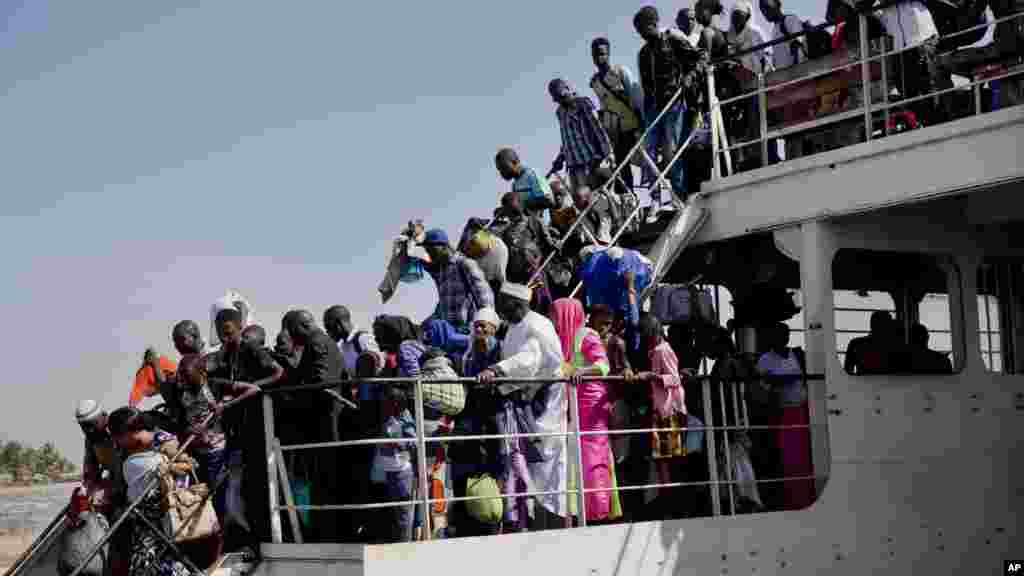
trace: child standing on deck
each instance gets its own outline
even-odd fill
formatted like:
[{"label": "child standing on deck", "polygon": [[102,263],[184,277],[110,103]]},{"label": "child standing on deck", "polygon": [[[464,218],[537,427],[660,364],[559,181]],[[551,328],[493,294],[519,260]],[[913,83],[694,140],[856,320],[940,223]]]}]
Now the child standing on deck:
[{"label": "child standing on deck", "polygon": [[[683,481],[681,458],[686,455],[684,445],[686,415],[685,396],[679,372],[678,358],[664,337],[662,326],[657,318],[646,312],[640,316],[639,330],[642,346],[646,352],[650,370],[639,374],[639,380],[651,382],[651,398],[653,410],[653,427],[659,431],[652,433],[652,457],[655,462],[658,485]],[[671,497],[673,493],[671,488],[658,488],[658,499],[664,504],[680,499]],[[655,508],[670,511],[665,505]]]},{"label": "child standing on deck", "polygon": [[[413,443],[395,443],[377,445],[371,471],[371,492],[374,502],[393,502],[412,501],[414,493],[414,468],[412,464]],[[382,437],[397,439],[416,439],[416,424],[408,408],[409,400],[403,388],[398,385],[384,385],[384,394],[382,402]],[[377,516],[379,522],[372,537],[379,543],[411,542],[413,537],[414,505],[402,505],[381,510]]]}]

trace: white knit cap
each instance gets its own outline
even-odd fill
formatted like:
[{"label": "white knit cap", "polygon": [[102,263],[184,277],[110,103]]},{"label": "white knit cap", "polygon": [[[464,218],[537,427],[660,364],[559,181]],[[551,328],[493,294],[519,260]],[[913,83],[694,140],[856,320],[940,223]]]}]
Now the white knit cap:
[{"label": "white knit cap", "polygon": [[532,290],[527,286],[521,284],[506,282],[502,284],[500,291],[502,294],[528,302],[531,300],[532,294]]},{"label": "white knit cap", "polygon": [[738,0],[733,8],[733,12],[741,12],[745,13],[749,15],[752,14],[752,4],[747,0]]},{"label": "white knit cap", "polygon": [[477,311],[474,318],[474,324],[477,322],[487,322],[496,327],[500,326],[501,322],[496,312],[492,308],[486,307]]},{"label": "white knit cap", "polygon": [[98,418],[102,413],[102,408],[99,403],[93,400],[83,400],[79,403],[75,413],[76,420],[80,423],[90,422]]}]

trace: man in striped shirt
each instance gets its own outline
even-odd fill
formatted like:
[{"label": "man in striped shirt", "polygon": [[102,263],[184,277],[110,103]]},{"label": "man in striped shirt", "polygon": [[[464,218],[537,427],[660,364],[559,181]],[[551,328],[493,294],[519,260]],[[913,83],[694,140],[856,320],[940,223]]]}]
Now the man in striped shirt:
[{"label": "man in striped shirt", "polygon": [[589,98],[579,96],[573,92],[566,81],[560,78],[551,81],[548,86],[549,94],[558,106],[556,113],[561,131],[562,148],[552,167],[552,172],[557,172],[567,165],[570,176],[572,188],[576,189],[586,184],[591,171],[606,163],[614,163],[610,140],[599,120],[594,106]]}]

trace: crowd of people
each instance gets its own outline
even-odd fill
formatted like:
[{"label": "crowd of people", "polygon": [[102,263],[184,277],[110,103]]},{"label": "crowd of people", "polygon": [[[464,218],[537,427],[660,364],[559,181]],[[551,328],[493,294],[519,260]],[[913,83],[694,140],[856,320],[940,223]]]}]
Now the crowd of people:
[{"label": "crowd of people", "polygon": [[[602,36],[592,40],[591,53],[596,69],[589,84],[599,105],[576,93],[564,79],[556,78],[547,87],[554,102],[563,146],[548,175],[566,168],[573,191],[585,186],[594,189],[606,182],[600,169],[613,169],[623,163],[641,168],[638,183],[631,167],[623,170],[614,188],[621,194],[638,186],[651,187],[657,170],[668,170],[668,184],[652,188],[650,219],[655,220],[662,207],[671,210],[710,177],[711,167],[707,83],[708,64],[714,61],[716,94],[720,100],[751,94],[722,108],[726,132],[732,143],[749,142],[760,136],[757,100],[753,95],[758,74],[767,74],[838,52],[860,53],[858,15],[866,14],[870,40],[890,37],[892,49],[900,52],[885,65],[892,70],[890,100],[911,100],[899,115],[909,126],[932,125],[952,119],[960,113],[953,93],[916,100],[919,96],[953,88],[952,52],[977,42],[985,35],[986,7],[999,19],[1023,11],[1018,2],[974,0],[949,3],[905,0],[870,10],[875,0],[830,0],[827,15],[836,24],[832,31],[784,11],[782,0],[762,0],[757,5],[770,30],[764,31],[754,22],[752,2],[739,0],[731,7],[725,29],[717,27],[724,10],[720,0],[700,0],[676,13],[675,27],[666,27],[653,5],[642,8],[635,16],[633,24],[644,44],[636,58],[638,76],[622,63],[613,63],[611,42]],[[995,30],[998,58],[1020,58],[1021,22],[1000,23]],[[1020,77],[1002,80],[997,107],[1020,104]],[[731,151],[738,170],[761,166],[760,147],[743,147]],[[769,145],[767,163],[778,162],[784,153],[780,146]],[[693,131],[693,141],[675,163],[670,162]],[[645,133],[644,154],[630,152]],[[760,50],[754,48],[765,43],[775,43]],[[679,89],[683,96],[672,100]]]},{"label": "crowd of people", "polygon": [[[712,379],[761,379],[769,384],[749,388],[756,420],[785,428],[749,433],[750,456],[758,477],[799,479],[766,486],[746,500],[757,508],[800,509],[814,500],[803,354],[789,347],[789,328],[776,322],[758,326],[759,356],[743,360],[729,330],[694,314],[687,320],[641,311],[641,298],[653,281],[651,263],[639,252],[613,246],[612,239],[636,206],[632,169],[605,194],[594,193],[611,181],[618,160],[636,163],[647,182],[674,157],[708,105],[701,74],[710,60],[803,30],[802,20],[782,11],[781,0],[761,0],[759,9],[773,27],[768,37],[753,25],[750,2],[740,1],[732,8],[729,32],[716,29],[711,19],[723,10],[715,0],[701,0],[677,14],[677,29],[662,28],[657,9],[647,5],[636,14],[633,24],[645,43],[638,56],[638,79],[626,66],[611,63],[611,42],[597,37],[591,45],[596,71],[590,82],[600,108],[558,79],[551,82],[563,147],[550,172],[542,178],[509,147],[496,152],[496,172],[512,185],[492,217],[471,219],[454,245],[445,231],[414,222],[403,230],[380,290],[386,301],[401,283],[431,277],[439,295],[435,310],[424,323],[396,315],[377,315],[369,329],[359,328],[345,305],[329,306],[319,319],[306,309],[285,313],[273,346],[243,300],[231,297],[215,306],[210,348],[194,320],[181,320],[170,331],[178,362],[146,350],[143,371],[151,375],[151,387],[108,415],[95,401],[82,401],[75,414],[87,440],[83,479],[87,494],[112,518],[133,501],[157,525],[165,513],[160,496],[143,489],[147,473],[194,475],[210,488],[220,528],[215,542],[196,554],[246,549],[256,556],[270,534],[266,446],[383,439],[394,441],[284,452],[290,491],[299,505],[364,505],[361,509],[300,511],[300,528],[306,541],[386,543],[416,540],[429,525],[437,538],[562,528],[580,523],[576,479],[583,478],[586,524],[691,516],[707,513],[708,486],[661,487],[655,497],[628,487],[709,481],[701,421],[713,419],[722,407],[714,397],[707,415],[695,372],[702,358],[713,361]],[[148,531],[136,528],[114,539],[115,572],[177,574],[185,569]],[[754,74],[795,64],[819,53],[820,40],[808,35],[770,49],[738,55],[734,66],[717,66],[720,88],[737,87],[742,69]],[[912,34],[899,45],[917,45],[922,79],[935,77],[928,56],[935,29],[924,3],[914,0],[883,9],[882,23],[897,17]],[[669,170],[670,191],[680,200],[703,178],[696,146]],[[884,319],[872,320],[873,336],[851,347],[847,361],[850,372],[868,370],[885,329]],[[397,376],[426,382],[469,377],[475,383],[423,385],[421,412],[412,381],[372,382]],[[646,145],[656,167],[628,154],[659,114]],[[420,506],[373,507],[369,504],[409,502],[427,493],[435,499],[425,520]],[[430,441],[420,470],[415,440],[420,426]],[[162,411],[143,411],[137,403],[149,394],[163,398]],[[511,434],[535,436],[470,440],[451,438]],[[577,424],[583,433],[577,444],[562,436]],[[273,398],[274,413],[265,415],[259,395]],[[601,434],[614,429],[656,430],[628,435]],[[939,363],[916,348],[910,353],[917,361]],[[914,342],[927,348],[927,332],[916,331]],[[551,174],[567,169],[568,183]],[[577,400],[571,410],[568,377]]]},{"label": "crowd of people", "polygon": [[[705,514],[708,489],[663,486],[654,497],[626,487],[708,480],[702,429],[703,406],[687,398],[698,386],[693,374],[701,357],[730,359],[736,352],[729,333],[708,323],[689,325],[702,340],[710,330],[729,345],[687,347],[653,313],[640,312],[637,293],[649,280],[649,262],[636,252],[619,248],[587,252],[580,276],[592,279],[580,300],[556,294],[540,300],[531,285],[505,280],[494,290],[479,263],[451,247],[443,230],[423,231],[420,243],[429,258],[421,263],[437,284],[439,299],[434,313],[423,323],[395,315],[378,315],[368,331],[358,327],[345,305],[329,306],[318,319],[307,309],[285,313],[273,349],[267,346],[265,329],[247,317],[239,303],[224,306],[212,316],[218,343],[209,351],[195,320],[177,322],[169,334],[180,357],[176,363],[148,349],[143,362],[154,380],[151,390],[135,396],[160,396],[165,406],[156,412],[128,406],[107,414],[96,402],[83,401],[75,415],[86,436],[85,487],[113,516],[134,500],[159,525],[161,498],[143,490],[146,471],[156,470],[178,451],[178,439],[191,438],[183,460],[211,490],[220,528],[216,545],[199,550],[209,561],[221,551],[248,549],[254,556],[269,537],[267,443],[276,439],[284,446],[391,438],[394,442],[323,447],[285,452],[290,487],[299,505],[364,505],[364,510],[301,510],[300,531],[307,542],[413,542],[430,526],[434,537],[461,537],[569,527],[580,523],[579,499],[572,493],[580,476],[588,492],[583,499],[587,525]],[[127,532],[124,567],[134,574],[154,567],[174,575],[183,568],[146,529]],[[793,364],[787,336],[767,350],[757,367],[764,376],[788,376],[787,401],[805,415],[807,401],[800,396],[802,367]],[[418,422],[413,381],[372,380],[402,377],[426,382],[469,378],[474,383],[422,384],[422,422]],[[409,502],[425,494],[452,502],[432,502],[427,523],[419,505],[401,504],[384,508],[365,505]],[[261,393],[273,398],[273,438],[266,438]],[[446,441],[427,443],[422,471],[415,441],[420,424],[428,438]],[[814,496],[782,495],[778,507],[806,507]],[[626,436],[601,435],[610,429],[657,429]],[[582,432],[578,444],[565,437],[575,417]],[[469,440],[464,437],[517,434],[540,436]],[[793,460],[809,472],[809,455]],[[578,403],[570,409],[569,378]],[[285,521],[286,539],[296,526]],[[419,485],[424,470],[429,484]],[[466,502],[462,497],[490,497]]]}]

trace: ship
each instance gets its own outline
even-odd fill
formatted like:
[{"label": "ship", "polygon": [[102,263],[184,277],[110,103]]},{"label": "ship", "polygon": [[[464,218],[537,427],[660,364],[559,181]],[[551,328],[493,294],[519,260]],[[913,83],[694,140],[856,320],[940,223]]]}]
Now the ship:
[{"label": "ship", "polygon": [[[272,538],[262,545],[262,562],[245,570],[254,575],[404,575],[416,571],[453,576],[551,574],[602,576],[782,574],[995,574],[1024,552],[1024,315],[1024,106],[1006,105],[998,92],[1024,76],[1020,45],[1014,55],[981,50],[953,61],[967,82],[917,99],[944,98],[962,104],[960,113],[944,122],[909,128],[901,122],[911,101],[891,99],[891,48],[862,34],[857,47],[756,78],[750,86],[762,118],[753,141],[736,143],[726,128],[722,111],[740,99],[719,99],[709,73],[711,175],[698,192],[678,201],[678,209],[647,220],[638,206],[616,239],[619,245],[644,252],[654,265],[656,285],[701,285],[731,301],[741,352],[759,350],[758,333],[741,325],[743,315],[756,315],[757,295],[779,290],[799,300],[799,312],[786,319],[797,342],[805,348],[814,502],[803,509],[746,511],[738,506],[737,480],[727,454],[731,434],[752,424],[740,389],[705,383],[705,433],[710,512],[692,517],[480,537],[437,539],[386,545],[306,543],[292,536],[301,510],[283,479],[282,448],[275,440],[272,418],[266,423]],[[950,373],[851,373],[844,356],[851,341],[868,333],[868,317],[877,310],[891,313],[905,338],[914,323],[927,324],[934,349],[950,361]],[[54,545],[63,527],[58,516],[8,573],[12,576],[54,573]],[[225,557],[217,572],[242,571],[238,560]],[[785,159],[773,159],[768,148],[784,140]],[[711,394],[719,395],[728,413],[713,414]],[[985,26],[1024,19],[1017,13]],[[273,414],[271,396],[266,396],[264,414]],[[422,493],[416,505],[427,508],[430,499]],[[737,154],[745,147],[761,154]]]}]

